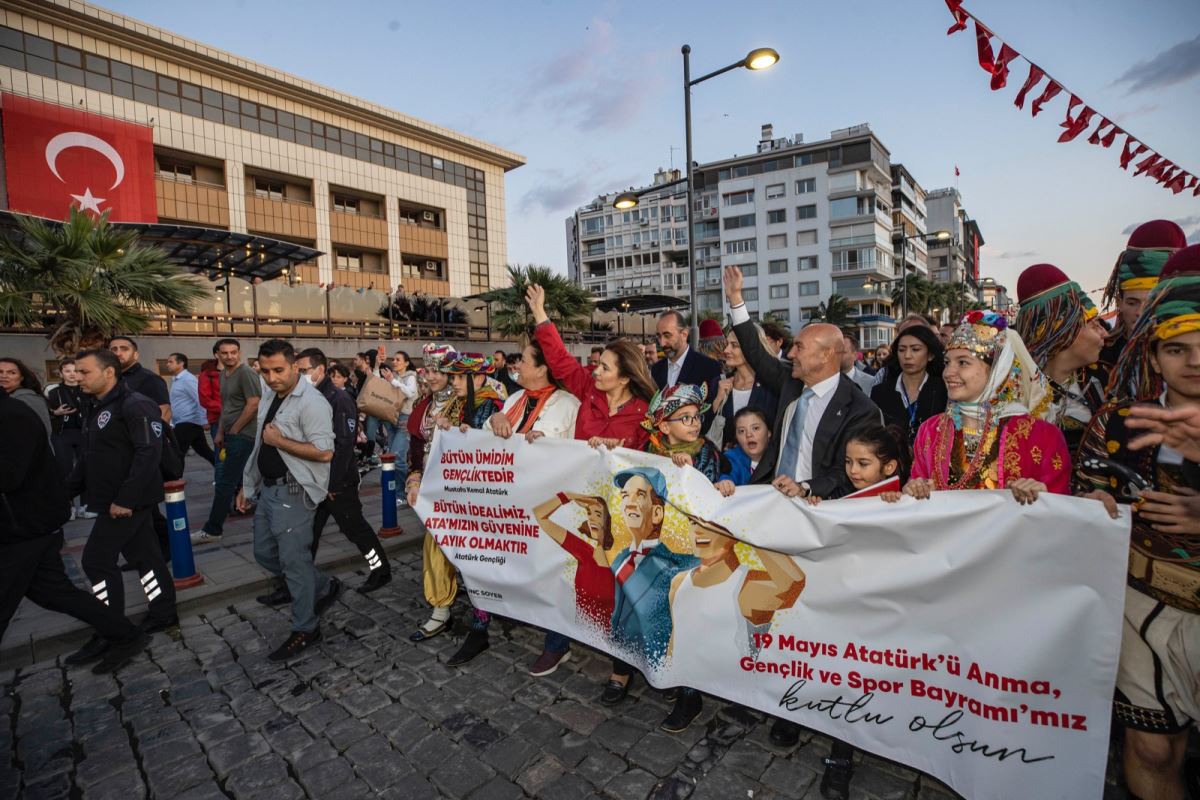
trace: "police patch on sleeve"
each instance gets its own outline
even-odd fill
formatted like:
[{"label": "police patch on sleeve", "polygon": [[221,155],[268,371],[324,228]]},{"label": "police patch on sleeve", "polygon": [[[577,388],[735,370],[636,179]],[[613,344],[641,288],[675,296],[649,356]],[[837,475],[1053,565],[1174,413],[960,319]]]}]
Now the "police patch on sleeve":
[{"label": "police patch on sleeve", "polygon": [[354,432],[356,428],[357,419],[351,417],[347,419],[347,426],[350,432]]},{"label": "police patch on sleeve", "polygon": [[104,429],[111,419],[111,412],[107,410],[103,410],[97,417],[97,425],[99,429]]},{"label": "police patch on sleeve", "polygon": [[163,426],[161,422],[156,421],[152,421],[150,424],[156,438],[161,438],[163,430]]}]

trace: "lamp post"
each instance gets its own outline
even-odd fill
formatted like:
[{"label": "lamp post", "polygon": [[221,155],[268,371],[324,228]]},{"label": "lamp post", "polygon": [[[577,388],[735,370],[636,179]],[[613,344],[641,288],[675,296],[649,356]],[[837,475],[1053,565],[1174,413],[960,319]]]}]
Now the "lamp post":
[{"label": "lamp post", "polygon": [[[918,233],[902,237],[901,250],[902,300],[902,313],[906,316],[908,312],[907,299],[907,275],[908,271],[906,255],[908,241],[913,239],[922,238],[928,241],[932,240],[943,241],[951,238],[952,234],[946,230],[939,230],[931,233]],[[863,288],[869,288],[870,281],[868,277],[868,281]]]}]

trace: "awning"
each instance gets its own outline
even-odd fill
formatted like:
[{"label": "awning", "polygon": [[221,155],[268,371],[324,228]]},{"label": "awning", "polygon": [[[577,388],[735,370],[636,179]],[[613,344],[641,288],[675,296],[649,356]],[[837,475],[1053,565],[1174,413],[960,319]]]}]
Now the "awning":
[{"label": "awning", "polygon": [[[279,277],[283,270],[314,259],[323,253],[311,247],[254,234],[232,232],[227,230],[171,224],[114,222],[108,224],[117,229],[138,231],[142,242],[160,247],[172,263],[190,272],[202,274],[212,270],[232,271],[233,275],[249,281],[256,278],[266,281]],[[15,227],[13,211],[0,211],[0,223],[6,227]],[[58,225],[62,221],[45,219]]]},{"label": "awning", "polygon": [[595,308],[600,311],[619,311],[627,313],[653,313],[673,309],[686,308],[690,305],[688,301],[684,299],[661,294],[642,294],[621,296],[599,300],[595,303]]}]

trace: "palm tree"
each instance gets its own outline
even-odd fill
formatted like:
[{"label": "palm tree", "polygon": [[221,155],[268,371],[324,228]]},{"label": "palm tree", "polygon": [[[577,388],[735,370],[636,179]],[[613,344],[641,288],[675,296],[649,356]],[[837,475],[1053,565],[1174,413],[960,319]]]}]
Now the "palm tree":
[{"label": "palm tree", "polygon": [[845,297],[836,293],[832,293],[827,302],[821,302],[810,318],[811,322],[825,322],[842,328],[855,323],[849,303]]},{"label": "palm tree", "polygon": [[902,280],[898,281],[892,288],[893,307],[904,307],[905,290],[907,292],[907,313],[926,313],[931,305],[932,294],[935,286],[931,281],[918,274],[909,274],[907,281],[907,291]]},{"label": "palm tree", "polygon": [[100,345],[118,333],[136,334],[147,328],[150,313],[162,310],[179,313],[189,312],[195,302],[210,292],[196,277],[173,266],[159,247],[141,244],[136,231],[111,227],[105,214],[96,219],[74,207],[63,225],[23,215],[13,215],[18,228],[0,237],[0,321],[7,326],[47,328],[50,346],[61,356]]},{"label": "palm tree", "polygon": [[560,330],[572,330],[587,325],[594,306],[593,298],[587,290],[565,277],[552,272],[548,267],[532,265],[508,265],[508,270],[511,286],[482,293],[478,298],[493,306],[491,325],[496,332],[507,337],[531,336],[534,325],[525,302],[526,289],[532,284],[540,285],[546,292],[545,306],[547,314]]}]

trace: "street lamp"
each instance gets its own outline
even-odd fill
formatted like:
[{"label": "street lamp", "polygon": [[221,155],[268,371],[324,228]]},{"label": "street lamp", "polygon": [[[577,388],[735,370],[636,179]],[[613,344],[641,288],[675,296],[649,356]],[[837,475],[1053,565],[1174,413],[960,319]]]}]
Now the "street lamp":
[{"label": "street lamp", "polygon": [[940,230],[930,233],[920,233],[904,236],[901,246],[902,302],[902,313],[906,316],[908,312],[907,299],[907,276],[908,270],[906,256],[907,244],[911,239],[924,238],[927,242],[932,240],[943,241],[950,239],[952,235],[950,231],[944,230]]},{"label": "street lamp", "polygon": [[686,215],[688,242],[691,320],[690,342],[692,347],[699,346],[696,267],[696,253],[694,219],[694,169],[692,139],[691,87],[732,70],[742,68],[757,71],[769,68],[779,61],[779,52],[769,48],[758,48],[751,51],[741,60],[693,80],[690,71],[690,45],[684,44],[681,49],[683,60],[686,165],[687,169],[687,210]]}]

